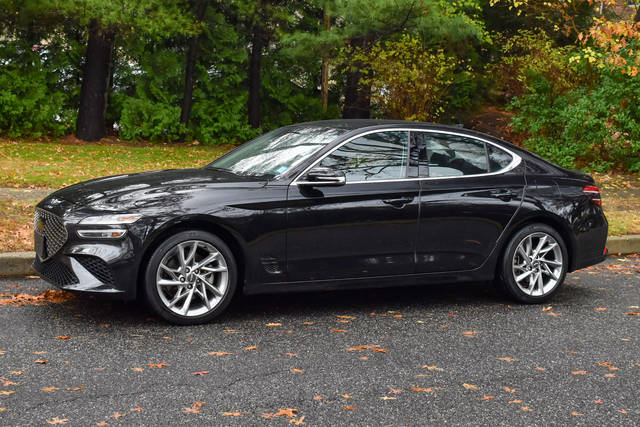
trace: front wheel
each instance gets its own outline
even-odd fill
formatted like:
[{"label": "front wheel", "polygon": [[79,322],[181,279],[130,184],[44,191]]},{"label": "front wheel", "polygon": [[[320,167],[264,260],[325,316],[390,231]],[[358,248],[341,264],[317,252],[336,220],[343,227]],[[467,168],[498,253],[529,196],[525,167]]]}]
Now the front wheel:
[{"label": "front wheel", "polygon": [[525,303],[541,303],[551,298],[560,288],[564,280],[568,267],[568,255],[565,243],[560,235],[552,228],[544,224],[532,224],[525,227],[514,235],[505,249],[500,272],[501,280],[507,293],[518,301]]},{"label": "front wheel", "polygon": [[237,273],[235,260],[231,251],[225,243],[215,235],[202,231],[185,231],[173,235],[158,246],[148,261],[145,278],[145,291],[149,304],[162,317],[172,323],[186,325],[204,323],[210,321],[218,315],[228,306],[236,289]]}]

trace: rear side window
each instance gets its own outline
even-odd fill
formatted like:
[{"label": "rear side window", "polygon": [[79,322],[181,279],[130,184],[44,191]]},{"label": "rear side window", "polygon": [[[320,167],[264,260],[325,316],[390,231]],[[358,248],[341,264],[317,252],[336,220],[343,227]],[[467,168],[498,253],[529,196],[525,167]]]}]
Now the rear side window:
[{"label": "rear side window", "polygon": [[[487,173],[489,170],[487,153],[485,143],[474,139],[456,135],[423,132],[424,143],[426,158],[426,176],[432,177],[441,177],[471,175]],[[425,176],[421,166],[421,176]]]},{"label": "rear side window", "polygon": [[509,153],[494,146],[489,144],[487,144],[488,153],[489,159],[490,172],[496,172],[506,168],[513,160],[513,157]]}]

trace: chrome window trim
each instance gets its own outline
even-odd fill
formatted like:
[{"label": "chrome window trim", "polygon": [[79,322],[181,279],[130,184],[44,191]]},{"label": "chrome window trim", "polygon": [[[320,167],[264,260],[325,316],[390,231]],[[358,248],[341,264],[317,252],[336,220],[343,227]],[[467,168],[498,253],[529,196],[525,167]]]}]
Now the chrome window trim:
[{"label": "chrome window trim", "polygon": [[507,153],[513,157],[511,163],[504,168],[498,171],[479,174],[449,176],[431,177],[404,178],[376,180],[347,181],[345,185],[352,184],[375,183],[413,181],[453,179],[469,178],[491,176],[505,173],[517,167],[521,163],[522,158],[512,151],[496,143],[480,137],[459,132],[443,130],[420,129],[412,128],[399,127],[395,128],[376,129],[363,132],[353,136],[342,142],[319,158],[297,175],[291,183],[291,185],[296,185],[300,184],[304,185],[305,181],[298,181],[300,177],[304,176],[309,170],[315,166],[325,158],[344,145],[356,139],[369,134],[376,133],[399,131],[418,132],[426,132],[453,135],[474,139],[491,145]]}]

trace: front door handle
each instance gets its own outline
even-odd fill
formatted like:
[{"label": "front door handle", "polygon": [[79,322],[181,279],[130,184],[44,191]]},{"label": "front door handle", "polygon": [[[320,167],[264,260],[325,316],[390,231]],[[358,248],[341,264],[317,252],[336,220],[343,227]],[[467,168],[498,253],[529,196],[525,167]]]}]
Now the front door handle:
[{"label": "front door handle", "polygon": [[393,199],[389,199],[383,200],[383,203],[394,207],[395,208],[402,208],[406,205],[412,202],[415,199],[412,197],[404,197],[406,198]]}]

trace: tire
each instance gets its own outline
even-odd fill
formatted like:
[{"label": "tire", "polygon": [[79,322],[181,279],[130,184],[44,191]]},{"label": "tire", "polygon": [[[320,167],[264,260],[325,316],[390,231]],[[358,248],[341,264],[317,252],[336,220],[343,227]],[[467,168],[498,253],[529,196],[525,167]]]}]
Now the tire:
[{"label": "tire", "polygon": [[180,232],[168,238],[155,249],[146,266],[144,287],[146,298],[152,309],[170,323],[181,325],[191,325],[209,322],[223,312],[230,303],[237,288],[237,265],[232,252],[222,239],[208,232],[195,230]]},{"label": "tire", "polygon": [[526,226],[517,232],[505,247],[500,267],[500,281],[503,288],[510,297],[522,303],[532,304],[545,302],[558,292],[562,285],[568,268],[568,254],[564,240],[552,227],[539,223],[534,223]]}]

